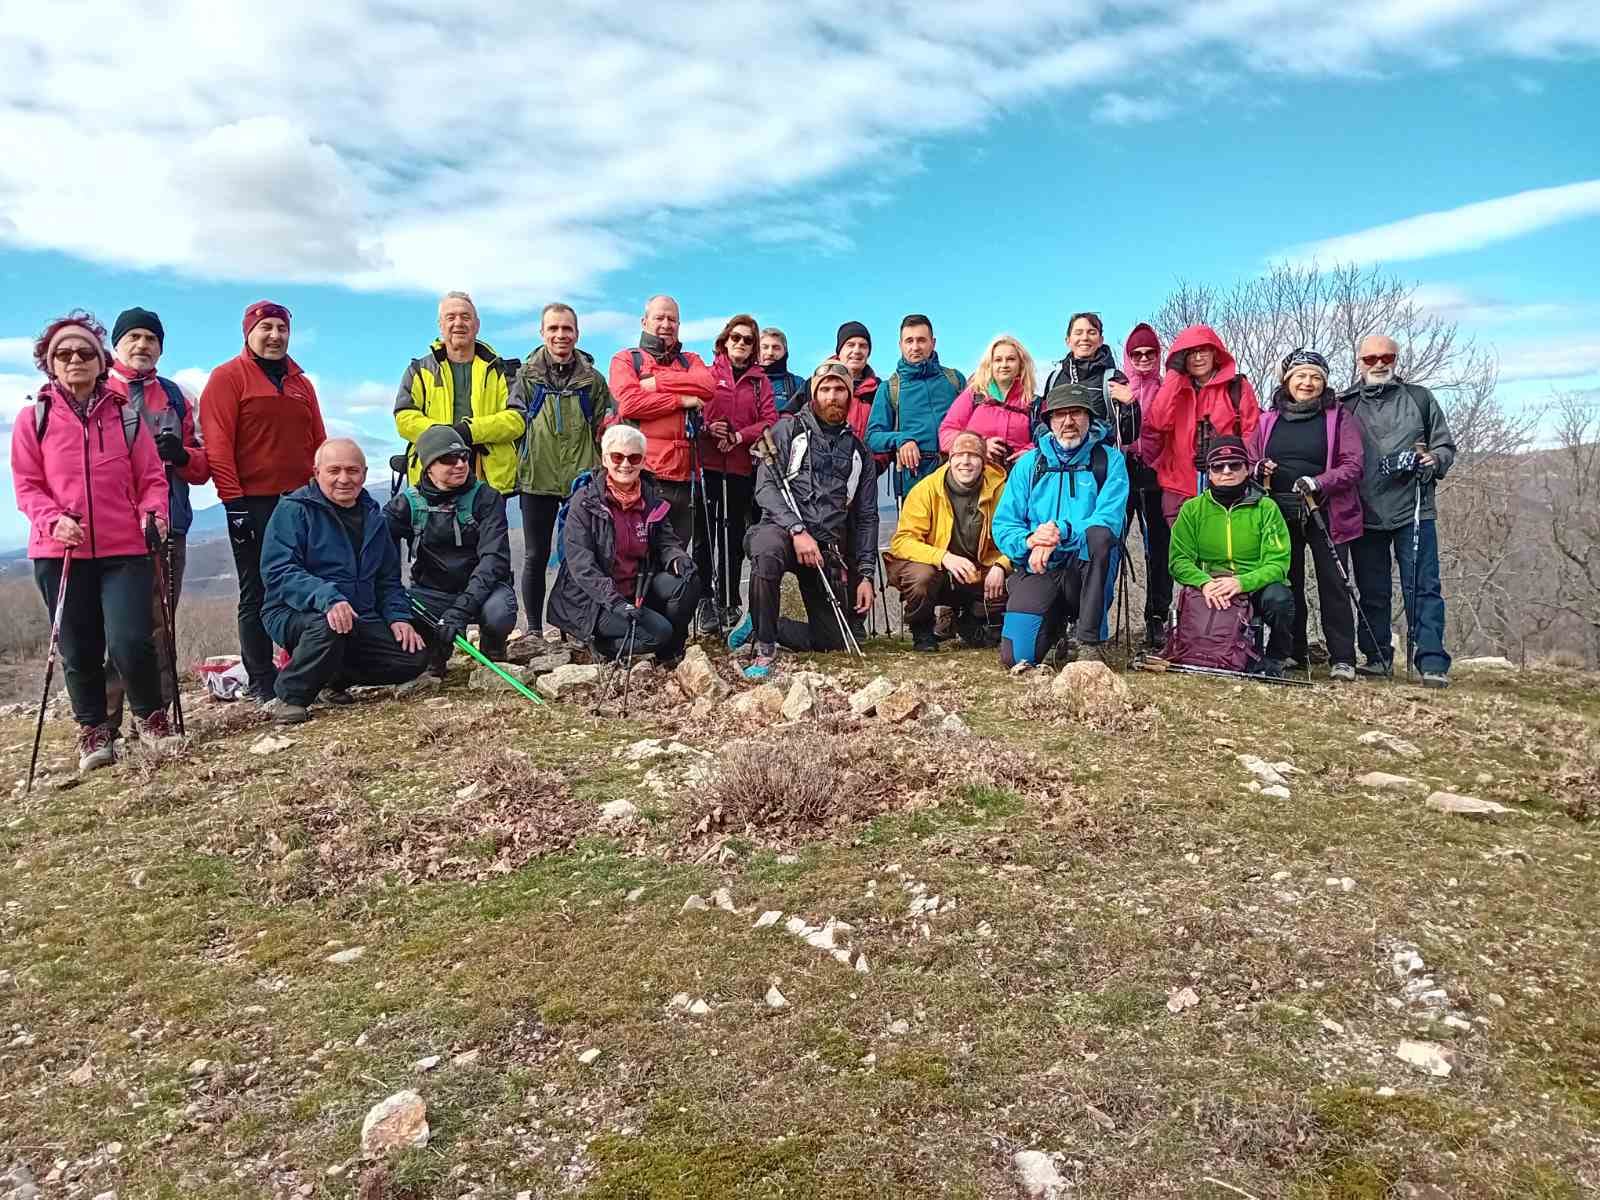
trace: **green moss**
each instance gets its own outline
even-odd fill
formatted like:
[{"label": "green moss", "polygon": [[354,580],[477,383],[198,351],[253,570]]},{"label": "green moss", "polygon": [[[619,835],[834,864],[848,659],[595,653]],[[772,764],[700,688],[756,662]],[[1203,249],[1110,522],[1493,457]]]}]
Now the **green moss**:
[{"label": "green moss", "polygon": [[894,1052],[886,1056],[879,1064],[879,1073],[890,1078],[905,1080],[939,1088],[947,1086],[951,1081],[951,1071],[948,1061],[942,1056],[931,1052],[907,1049]]},{"label": "green moss", "polygon": [[821,1142],[811,1135],[759,1143],[744,1140],[706,1141],[668,1134],[630,1138],[606,1134],[589,1143],[588,1154],[600,1168],[584,1195],[591,1200],[697,1200],[704,1197],[747,1197],[753,1200],[800,1200],[804,1198],[861,1194],[840,1190],[836,1176],[824,1183],[815,1166]]}]

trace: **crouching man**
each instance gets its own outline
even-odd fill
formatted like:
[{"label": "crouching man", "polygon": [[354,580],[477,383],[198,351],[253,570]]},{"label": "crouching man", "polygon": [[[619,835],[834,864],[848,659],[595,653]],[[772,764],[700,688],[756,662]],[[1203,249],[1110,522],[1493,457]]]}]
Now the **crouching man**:
[{"label": "crouching man", "polygon": [[1112,554],[1125,522],[1129,480],[1124,456],[1117,452],[1101,395],[1080,384],[1057,384],[1046,396],[1040,412],[1047,431],[1040,432],[1037,445],[1016,460],[993,522],[995,542],[1017,569],[1010,583],[1000,649],[1001,663],[1009,668],[1021,662],[1037,667],[1068,623],[1076,621],[1076,638],[1067,637],[1064,657],[1075,655],[1077,643],[1098,643]]},{"label": "crouching man", "polygon": [[410,593],[426,610],[433,621],[423,623],[433,669],[441,675],[454,643],[474,621],[480,627],[480,650],[489,660],[504,661],[508,636],[516,623],[517,605],[511,582],[509,539],[504,503],[499,491],[471,474],[472,451],[452,425],[433,425],[422,432],[414,447],[422,470],[415,490],[407,487],[393,497],[383,512],[393,539],[408,543],[412,560]]},{"label": "crouching man", "polygon": [[1006,579],[1011,565],[992,540],[994,515],[1007,480],[1005,470],[986,463],[986,442],[978,433],[960,432],[949,442],[948,463],[914,486],[905,501],[886,556],[887,582],[899,591],[906,621],[912,633],[914,651],[936,651],[938,646],[934,633],[934,606],[947,604],[954,610],[956,632],[969,647],[996,645],[1006,601]]},{"label": "crouching man", "polygon": [[266,594],[261,617],[268,634],[292,656],[288,667],[278,674],[274,699],[265,707],[276,723],[291,724],[306,721],[310,704],[325,687],[337,692],[356,684],[401,684],[419,676],[426,666],[426,646],[411,622],[408,599],[401,582],[398,550],[378,505],[366,492],[367,462],[357,442],[336,437],[323,442],[314,455],[314,482],[284,496],[267,524],[261,552],[261,570]]}]

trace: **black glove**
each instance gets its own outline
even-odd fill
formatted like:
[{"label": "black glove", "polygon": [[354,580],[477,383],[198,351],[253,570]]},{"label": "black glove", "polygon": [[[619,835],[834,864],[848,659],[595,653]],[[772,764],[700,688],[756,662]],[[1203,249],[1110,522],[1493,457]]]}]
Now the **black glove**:
[{"label": "black glove", "polygon": [[638,621],[638,609],[631,603],[623,601],[612,607],[611,614],[618,619],[632,624]]},{"label": "black glove", "polygon": [[1420,466],[1418,453],[1413,450],[1406,450],[1389,455],[1380,460],[1380,474],[1385,477],[1410,474],[1417,472]]},{"label": "black glove", "polygon": [[223,506],[227,515],[227,525],[230,542],[236,547],[247,547],[255,543],[256,535],[252,518],[246,501],[242,497],[223,501]]},{"label": "black glove", "polygon": [[1300,495],[1316,494],[1320,489],[1315,478],[1311,476],[1300,476],[1293,485],[1293,490]]},{"label": "black glove", "polygon": [[473,441],[470,428],[470,420],[463,420],[456,423],[453,427],[460,437],[463,442],[469,447],[473,446]]},{"label": "black glove", "polygon": [[446,645],[452,645],[456,639],[464,636],[468,622],[466,616],[455,608],[446,611],[439,621],[439,628],[441,637]]},{"label": "black glove", "polygon": [[180,467],[188,464],[190,456],[183,446],[181,436],[174,430],[161,430],[154,438],[159,457],[165,462]]}]

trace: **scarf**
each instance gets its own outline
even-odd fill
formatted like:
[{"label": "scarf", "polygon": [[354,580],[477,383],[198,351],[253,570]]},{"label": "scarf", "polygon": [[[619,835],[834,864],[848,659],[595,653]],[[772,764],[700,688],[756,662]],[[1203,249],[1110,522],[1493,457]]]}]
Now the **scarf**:
[{"label": "scarf", "polygon": [[945,475],[945,488],[952,506],[953,524],[948,551],[975,563],[978,559],[982,520],[979,498],[983,477],[982,473],[970,486],[962,487],[956,480],[954,474],[947,469]]},{"label": "scarf", "polygon": [[646,332],[641,334],[639,341],[639,348],[651,356],[659,365],[664,365],[681,352],[681,341],[669,342],[655,335]]},{"label": "scarf", "polygon": [[606,489],[610,496],[614,498],[623,509],[635,507],[642,501],[642,482],[640,478],[636,477],[630,490],[625,491],[620,488],[613,477],[608,473],[606,477]]},{"label": "scarf", "polygon": [[1248,479],[1233,485],[1225,486],[1208,483],[1208,491],[1225,507],[1230,507],[1239,501],[1243,496],[1248,485]]}]

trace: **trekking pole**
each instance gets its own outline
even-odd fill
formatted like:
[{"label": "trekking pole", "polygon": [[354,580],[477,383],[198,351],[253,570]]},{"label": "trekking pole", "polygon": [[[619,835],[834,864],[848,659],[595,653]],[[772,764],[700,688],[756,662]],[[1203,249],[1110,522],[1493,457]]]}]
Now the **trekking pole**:
[{"label": "trekking pole", "polygon": [[721,483],[722,500],[720,530],[721,542],[721,570],[719,580],[722,586],[722,619],[725,624],[730,599],[738,593],[739,580],[730,578],[730,530],[727,473],[723,472]]},{"label": "trekking pole", "polygon": [[[1423,481],[1419,470],[1417,474],[1412,529],[1412,586],[1407,611],[1407,683],[1412,683],[1415,660],[1414,646],[1418,622],[1420,578],[1420,519],[1423,491]],[[1426,442],[1418,441],[1413,444],[1413,452],[1419,455],[1427,452]]]},{"label": "trekking pole", "polygon": [[1134,660],[1133,669],[1155,673],[1189,674],[1234,679],[1247,682],[1300,687],[1312,686],[1308,681],[1286,676],[1272,677],[1219,668],[1212,668],[1173,663],[1155,656],[1143,655]]},{"label": "trekking pole", "polygon": [[[591,711],[591,716],[598,716],[604,704],[618,688],[618,671],[623,673],[621,692],[623,704],[619,715],[625,716],[629,682],[631,678],[632,657],[637,625],[638,610],[642,608],[651,573],[641,569],[636,577],[635,584],[634,610],[629,614],[629,630],[623,641],[619,642],[617,653],[613,656],[611,664],[612,670],[605,687],[597,697]],[[624,666],[624,654],[626,654],[626,666]]]},{"label": "trekking pole", "polygon": [[[463,636],[456,636],[453,640],[453,645],[493,672],[520,694],[538,704],[543,705],[544,701],[536,692],[485,656]],[[443,632],[443,625],[416,598],[408,595],[412,608],[436,632]]]},{"label": "trekking pole", "polygon": [[156,578],[155,587],[161,610],[159,615],[167,644],[168,659],[173,687],[173,709],[174,723],[180,736],[185,734],[182,712],[175,635],[175,628],[170,589],[170,569],[165,567],[159,531],[153,514],[146,514],[145,539],[151,555]]},{"label": "trekking pole", "polygon": [[[59,643],[61,625],[72,558],[72,547],[64,547],[61,576],[58,588],[58,595],[53,615],[43,686],[25,791],[25,795],[30,793],[35,777],[47,705]],[[63,515],[76,518],[71,512]]]},{"label": "trekking pole", "polygon": [[182,706],[177,659],[176,630],[176,610],[178,599],[178,587],[175,566],[175,545],[169,528],[168,536],[165,542],[166,592],[168,607],[169,643],[172,648],[172,665],[174,685],[174,712],[176,728],[181,737],[186,733]]},{"label": "trekking pole", "polygon": [[[1373,646],[1377,648],[1376,638],[1361,606],[1358,589],[1340,557],[1325,516],[1313,491],[1302,491],[1301,494],[1315,524],[1328,547],[1341,582],[1355,607],[1356,617],[1365,630]],[[1393,677],[1392,657],[1389,661],[1389,676]]]}]

